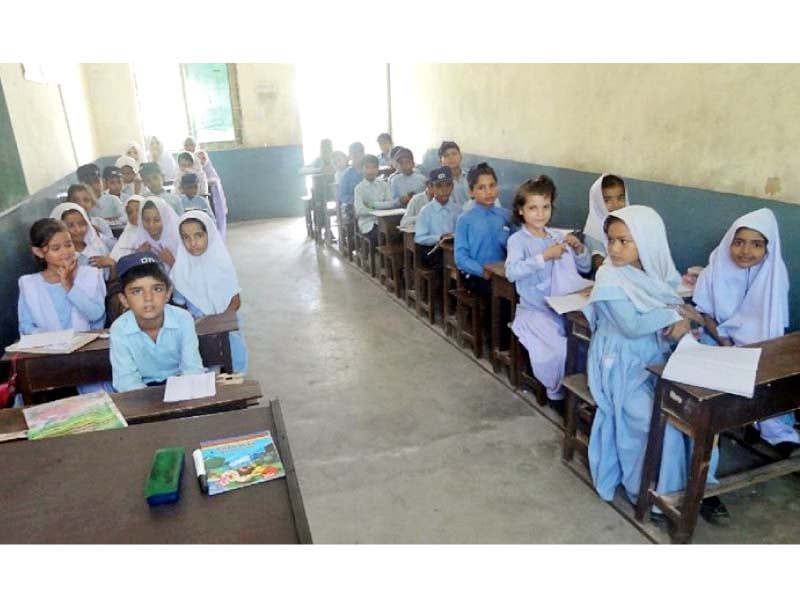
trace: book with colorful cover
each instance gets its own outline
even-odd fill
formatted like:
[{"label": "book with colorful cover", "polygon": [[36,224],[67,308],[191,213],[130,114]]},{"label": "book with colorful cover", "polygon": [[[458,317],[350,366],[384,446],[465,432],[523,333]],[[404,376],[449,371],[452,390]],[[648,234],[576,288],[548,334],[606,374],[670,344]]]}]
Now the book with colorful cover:
[{"label": "book with colorful cover", "polygon": [[285,476],[285,471],[270,431],[265,430],[245,435],[204,442],[200,446],[207,477],[209,495],[218,494]]},{"label": "book with colorful cover", "polygon": [[102,391],[62,399],[23,409],[23,413],[28,427],[28,439],[33,440],[72,434],[126,427],[127,423],[110,396]]}]

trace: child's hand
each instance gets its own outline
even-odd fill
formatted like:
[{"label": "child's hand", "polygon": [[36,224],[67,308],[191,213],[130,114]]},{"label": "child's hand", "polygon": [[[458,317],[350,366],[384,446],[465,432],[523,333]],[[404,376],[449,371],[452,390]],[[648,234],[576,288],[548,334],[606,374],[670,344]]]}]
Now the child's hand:
[{"label": "child's hand", "polygon": [[491,272],[487,269],[484,266],[482,277],[486,280],[490,280],[491,278]]},{"label": "child's hand", "polygon": [[78,265],[77,256],[65,265],[57,268],[57,272],[59,276],[60,282],[66,291],[69,292],[73,287]]},{"label": "child's hand", "polygon": [[96,256],[89,258],[89,264],[94,267],[98,268],[113,267],[116,263],[111,257],[107,256]]},{"label": "child's hand", "polygon": [[684,318],[673,324],[664,330],[664,335],[670,339],[677,341],[690,331],[690,324],[688,319]]},{"label": "child's hand", "polygon": [[572,234],[567,234],[565,238],[565,242],[574,250],[576,254],[581,254],[584,250],[584,246],[577,237]]},{"label": "child's hand", "polygon": [[137,252],[147,252],[152,251],[152,248],[149,242],[145,242],[137,248]]},{"label": "child's hand", "polygon": [[734,345],[731,339],[726,337],[720,336],[718,341],[719,341],[722,346],[724,346],[729,347]]},{"label": "child's hand", "polygon": [[158,253],[159,258],[166,264],[172,267],[175,262],[175,258],[171,251],[167,248],[162,248]]},{"label": "child's hand", "polygon": [[692,306],[688,304],[683,304],[675,307],[677,311],[682,317],[687,318],[696,322],[699,324],[703,324],[705,320],[703,316]]},{"label": "child's hand", "polygon": [[544,251],[543,256],[544,260],[552,260],[560,258],[566,250],[567,246],[563,243],[559,243],[553,245],[549,247]]},{"label": "child's hand", "polygon": [[453,234],[451,233],[445,233],[441,235],[440,238],[441,241],[453,239]]},{"label": "child's hand", "polygon": [[411,199],[411,195],[410,194],[406,194],[404,195],[399,197],[399,202],[402,206],[406,206],[410,200]]}]

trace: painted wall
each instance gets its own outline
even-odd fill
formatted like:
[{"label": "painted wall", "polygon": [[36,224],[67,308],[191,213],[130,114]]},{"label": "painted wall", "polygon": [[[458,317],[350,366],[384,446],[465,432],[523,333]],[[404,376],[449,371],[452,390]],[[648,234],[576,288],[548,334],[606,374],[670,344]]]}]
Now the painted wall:
[{"label": "painted wall", "polygon": [[249,147],[301,145],[302,141],[298,104],[296,94],[295,65],[284,63],[237,63],[236,67],[242,115],[242,124],[243,146]]},{"label": "painted wall", "polygon": [[[641,65],[443,64],[391,65],[393,128],[396,141],[418,152],[437,146],[442,139],[456,139],[466,152],[592,172],[605,171],[656,182],[800,203],[800,171],[796,165],[796,152],[800,144],[800,121],[796,117],[796,106],[800,93],[800,65]],[[769,178],[777,178],[780,190],[772,196],[765,191]]]},{"label": "painted wall", "polygon": [[92,123],[97,141],[96,151],[91,160],[99,156],[118,156],[122,154],[128,141],[135,141],[143,145],[143,138],[132,65],[124,63],[93,63],[82,65],[87,85],[91,105]]}]

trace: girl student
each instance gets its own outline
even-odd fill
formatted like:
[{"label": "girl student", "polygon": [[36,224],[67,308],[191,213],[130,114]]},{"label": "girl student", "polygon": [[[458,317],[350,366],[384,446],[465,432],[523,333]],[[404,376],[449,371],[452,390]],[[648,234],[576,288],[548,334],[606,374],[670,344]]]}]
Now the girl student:
[{"label": "girl student", "polygon": [[[180,304],[185,304],[190,313],[196,318],[212,314],[220,314],[224,312],[237,312],[241,304],[240,295],[241,290],[233,263],[210,215],[200,210],[190,210],[181,217],[179,224],[181,243],[171,275],[175,289],[175,301]],[[241,331],[234,331],[229,334],[234,372],[242,373],[247,370],[247,351]]]},{"label": "girl student", "polygon": [[74,250],[77,254],[79,264],[102,269],[103,277],[106,281],[115,277],[116,263],[109,255],[109,250],[93,227],[85,210],[76,203],[67,202],[56,205],[49,217],[63,222],[69,232]]},{"label": "girl student", "polygon": [[193,173],[197,175],[198,179],[198,193],[203,196],[208,196],[208,183],[206,175],[202,167],[199,162],[191,152],[184,151],[178,154],[178,163],[179,169],[176,175],[176,189],[180,191],[180,183],[182,175],[189,173]]},{"label": "girl student", "polygon": [[109,251],[115,246],[116,240],[107,221],[99,216],[92,216],[93,210],[96,204],[95,197],[88,185],[79,183],[71,185],[68,189],[66,202],[77,204],[83,208],[85,213],[89,216],[90,222]]},{"label": "girl student", "polygon": [[149,196],[140,201],[138,221],[139,225],[134,242],[137,252],[152,252],[164,263],[165,269],[168,273],[175,262],[180,242],[178,231],[178,217],[173,209],[161,198],[153,196]]},{"label": "girl student", "polygon": [[603,173],[592,185],[589,192],[589,211],[584,228],[585,242],[591,255],[592,265],[592,270],[596,271],[605,258],[607,253],[604,243],[605,237],[603,228],[606,217],[611,213],[630,204],[628,198],[626,187],[622,178],[612,174]]},{"label": "girl student", "polygon": [[566,236],[546,226],[551,219],[557,194],[556,187],[551,179],[543,175],[535,179],[528,179],[518,189],[513,200],[512,221],[524,226],[509,237],[505,265],[507,278],[516,285],[520,300],[512,327],[513,332],[528,351],[534,376],[544,385],[551,407],[562,413],[564,393],[561,387],[567,351],[567,341],[563,318],[545,302],[545,296],[569,294],[586,288],[592,283],[582,278],[577,271],[588,272],[591,266],[588,249],[572,234]]},{"label": "girl student", "polygon": [[[156,136],[152,136],[149,141],[149,155],[150,161],[156,163],[159,167],[165,183],[171,183],[175,180],[177,172],[177,166],[175,160],[170,152],[166,151],[161,141]],[[147,161],[140,160],[140,164]]]},{"label": "girl student", "polygon": [[[704,325],[705,332],[699,341],[712,345],[737,346],[759,342],[782,336],[789,322],[788,298],[789,282],[787,270],[782,257],[779,230],[775,216],[770,209],[763,208],[741,216],[733,223],[709,258],[709,265],[698,278],[693,297],[696,307],[693,318]],[[793,426],[795,420],[792,412],[759,422],[754,425],[763,440],[775,447],[780,454],[787,458],[800,448],[800,437]]]},{"label": "girl student", "polygon": [[[608,258],[597,271],[595,284],[584,311],[592,331],[587,363],[588,384],[597,406],[589,441],[590,469],[596,491],[605,501],[611,501],[620,483],[629,499],[635,503],[638,495],[650,424],[656,378],[646,370],[647,365],[663,363],[669,351],[669,340],[679,340],[690,328],[688,318],[682,316],[683,303],[676,291],[680,278],[671,256],[663,222],[655,210],[638,205],[621,208],[605,219],[604,227],[607,239]],[[664,437],[661,466],[657,487],[660,493],[669,493],[685,488],[687,465],[687,442],[678,430],[668,424]],[[712,453],[708,479],[712,483],[719,452]]]},{"label": "girl student", "polygon": [[127,218],[127,223],[116,244],[111,252],[110,256],[113,260],[118,262],[122,257],[136,252],[138,247],[136,243],[138,232],[140,205],[144,202],[144,198],[140,195],[133,194],[124,201],[124,207]]},{"label": "girl student", "polygon": [[200,149],[195,154],[202,167],[207,179],[209,189],[213,205],[213,210],[216,221],[217,228],[224,242],[226,235],[226,217],[228,210],[227,203],[221,179],[213,165],[207,151]]}]

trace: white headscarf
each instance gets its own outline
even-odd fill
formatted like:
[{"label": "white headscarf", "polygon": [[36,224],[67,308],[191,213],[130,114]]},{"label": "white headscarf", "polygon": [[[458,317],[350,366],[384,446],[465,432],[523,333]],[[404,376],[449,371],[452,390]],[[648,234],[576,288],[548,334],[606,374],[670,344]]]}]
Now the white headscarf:
[{"label": "white headscarf", "polygon": [[[175,160],[171,153],[167,152],[161,142],[156,136],[152,136],[148,143],[148,151],[150,146],[154,142],[158,145],[159,151],[159,156],[157,161],[152,161],[158,163],[163,175],[164,181],[174,181],[177,173],[177,165]],[[150,158],[149,152],[148,157]]]},{"label": "white headscarf", "polygon": [[57,205],[51,212],[50,217],[62,221],[63,214],[68,211],[76,211],[80,213],[87,225],[87,230],[83,240],[86,246],[83,251],[79,253],[87,258],[98,256],[107,256],[109,251],[105,243],[101,240],[85,210],[78,204],[70,202],[66,202]]},{"label": "white headscarf", "polygon": [[[147,156],[144,152],[140,144],[134,141],[131,141],[126,145],[124,155],[127,156],[130,149],[132,148],[136,150],[139,158],[134,160],[136,161],[136,166],[134,170],[138,172],[139,166],[142,162],[147,162]],[[121,165],[117,165],[118,167]]]},{"label": "white headscarf", "polygon": [[[603,178],[609,174],[604,172],[592,185],[589,192],[589,211],[583,231],[585,235],[589,236],[598,241],[602,241],[605,239],[603,227],[606,217],[610,214],[605,205],[602,194],[602,184]],[[625,188],[625,207],[630,205],[627,186]]]},{"label": "white headscarf", "polygon": [[[122,233],[116,243],[110,255],[113,260],[118,261],[123,257],[136,251],[137,246],[136,241],[139,227],[132,224],[128,221]],[[141,195],[133,194],[124,201],[124,208],[127,208],[128,203],[136,201],[140,202],[140,209],[145,200]]]},{"label": "white headscarf", "polygon": [[620,219],[626,224],[636,245],[643,271],[630,265],[615,267],[608,257],[598,271],[594,288],[589,301],[604,299],[604,294],[608,287],[615,286],[620,287],[639,312],[644,313],[654,309],[683,304],[682,300],[675,290],[681,279],[671,256],[664,224],[657,212],[651,208],[640,205],[626,207],[615,211],[612,216]]},{"label": "white headscarf", "polygon": [[171,276],[176,290],[206,315],[223,313],[233,298],[241,290],[231,258],[223,242],[220,238],[215,224],[206,212],[198,210],[190,210],[180,218],[180,224],[189,219],[195,219],[202,222],[208,235],[208,247],[201,256],[192,256],[181,242]]},{"label": "white headscarf", "polygon": [[[763,208],[741,216],[732,224],[716,249],[710,254],[708,267],[699,276],[693,298],[700,311],[713,317],[719,324],[720,333],[730,338],[738,345],[754,343],[781,336],[789,323],[788,295],[789,285],[788,273],[781,254],[780,235],[776,219],[771,209]],[[743,227],[757,231],[767,239],[767,252],[761,263],[748,269],[737,267],[730,254],[730,248],[737,230]]]},{"label": "white headscarf", "polygon": [[122,155],[116,160],[115,165],[116,167],[121,169],[124,166],[128,166],[132,168],[134,172],[138,173],[140,163],[131,157],[127,155]]},{"label": "white headscarf", "polygon": [[[147,241],[154,249],[169,249],[176,258],[180,244],[180,239],[178,231],[178,217],[173,209],[161,198],[154,196],[149,196],[140,201],[139,212],[139,225],[134,244],[137,248]],[[148,202],[152,202],[158,210],[162,223],[162,232],[159,240],[154,240],[144,227],[142,215],[145,207]]]}]

